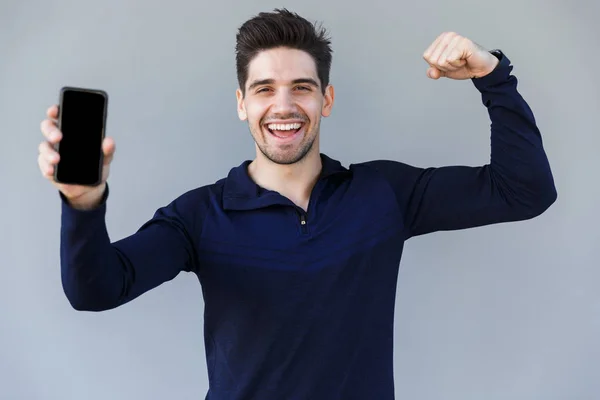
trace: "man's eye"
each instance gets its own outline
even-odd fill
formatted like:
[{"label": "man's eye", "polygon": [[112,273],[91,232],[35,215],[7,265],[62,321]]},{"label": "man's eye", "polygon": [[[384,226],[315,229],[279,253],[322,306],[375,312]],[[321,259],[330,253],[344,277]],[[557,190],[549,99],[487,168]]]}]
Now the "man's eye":
[{"label": "man's eye", "polygon": [[310,89],[310,87],[306,86],[298,86],[297,89],[304,91],[309,91]]}]

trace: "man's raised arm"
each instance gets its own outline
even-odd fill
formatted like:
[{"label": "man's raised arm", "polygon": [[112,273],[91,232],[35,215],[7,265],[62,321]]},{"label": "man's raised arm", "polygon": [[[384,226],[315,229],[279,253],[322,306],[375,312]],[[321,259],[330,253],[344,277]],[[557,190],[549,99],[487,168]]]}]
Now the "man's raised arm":
[{"label": "man's raised arm", "polygon": [[491,122],[491,163],[479,167],[461,166],[450,166],[435,168],[419,168],[395,161],[380,160],[367,163],[382,173],[391,184],[405,217],[406,238],[431,232],[462,229],[497,223],[530,219],[543,213],[558,198],[550,166],[543,147],[541,135],[529,106],[517,91],[517,79],[511,73],[512,67],[508,58],[500,51],[490,52],[469,40],[454,33],[446,33],[439,36],[423,56],[430,65],[428,72],[430,78],[470,79],[481,94],[483,104],[487,109]]}]

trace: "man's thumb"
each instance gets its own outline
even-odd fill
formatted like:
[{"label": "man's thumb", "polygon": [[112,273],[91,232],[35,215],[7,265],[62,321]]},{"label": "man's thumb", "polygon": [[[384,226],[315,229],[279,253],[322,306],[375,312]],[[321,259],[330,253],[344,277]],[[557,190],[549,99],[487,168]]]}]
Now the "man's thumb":
[{"label": "man's thumb", "polygon": [[430,78],[435,80],[438,79],[443,76],[443,72],[440,70],[434,67],[430,67],[427,71],[427,76]]}]

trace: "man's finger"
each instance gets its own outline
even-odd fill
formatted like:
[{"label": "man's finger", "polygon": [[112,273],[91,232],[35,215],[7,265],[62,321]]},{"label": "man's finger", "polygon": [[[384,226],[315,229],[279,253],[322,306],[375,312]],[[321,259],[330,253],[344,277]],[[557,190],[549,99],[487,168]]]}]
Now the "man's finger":
[{"label": "man's finger", "polygon": [[40,128],[43,134],[46,139],[53,144],[58,143],[62,137],[61,133],[54,122],[48,119],[42,121]]},{"label": "man's finger", "polygon": [[50,164],[45,157],[41,152],[38,156],[38,165],[43,177],[48,178],[53,178],[54,170],[54,165]]},{"label": "man's finger", "polygon": [[455,57],[451,55],[448,60],[448,64],[453,67],[454,70],[464,67],[467,62],[466,60],[459,57]]},{"label": "man's finger", "polygon": [[55,150],[49,142],[45,141],[42,141],[38,147],[39,154],[47,161],[50,163],[54,164],[58,162],[60,158],[59,154]]},{"label": "man's finger", "polygon": [[112,138],[108,137],[103,140],[102,148],[104,155],[103,165],[109,165],[113,158],[116,150],[116,146],[114,141]]},{"label": "man's finger", "polygon": [[436,80],[446,75],[445,74],[445,73],[439,69],[435,67],[431,66],[427,71],[427,76],[432,79]]},{"label": "man's finger", "polygon": [[438,61],[438,68],[445,70],[449,70],[455,68],[454,64],[450,61],[457,62],[460,58],[460,51],[458,47],[460,46],[461,38],[460,36],[456,35],[449,42],[447,46],[444,51],[440,55]]},{"label": "man's finger", "polygon": [[453,33],[446,33],[431,54],[429,61],[432,65],[437,67],[439,65],[439,61],[440,57],[444,52],[447,48],[449,44],[453,39],[457,35]]},{"label": "man's finger", "polygon": [[55,120],[58,118],[58,105],[52,105],[52,106],[48,108],[46,113],[48,118]]},{"label": "man's finger", "polygon": [[426,50],[423,55],[424,59],[429,62],[431,55],[437,46],[443,38],[445,34],[440,34],[434,41]]}]

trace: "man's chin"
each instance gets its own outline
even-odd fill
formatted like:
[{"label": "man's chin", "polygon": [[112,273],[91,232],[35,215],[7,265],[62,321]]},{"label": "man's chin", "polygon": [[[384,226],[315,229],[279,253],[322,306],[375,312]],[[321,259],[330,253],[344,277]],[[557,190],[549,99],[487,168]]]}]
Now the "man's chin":
[{"label": "man's chin", "polygon": [[270,161],[276,164],[281,165],[291,165],[299,162],[303,160],[309,153],[312,147],[312,143],[308,148],[299,148],[286,150],[284,149],[280,149],[276,151],[266,151],[261,148],[262,154]]},{"label": "man's chin", "polygon": [[269,154],[265,156],[273,163],[280,165],[291,165],[296,163],[300,161],[304,157],[301,155],[292,155],[294,156],[275,154]]}]

